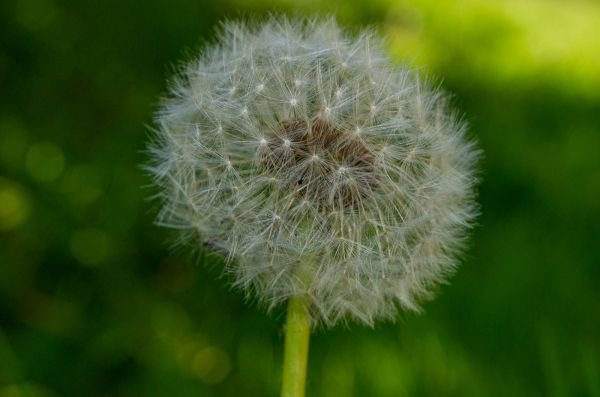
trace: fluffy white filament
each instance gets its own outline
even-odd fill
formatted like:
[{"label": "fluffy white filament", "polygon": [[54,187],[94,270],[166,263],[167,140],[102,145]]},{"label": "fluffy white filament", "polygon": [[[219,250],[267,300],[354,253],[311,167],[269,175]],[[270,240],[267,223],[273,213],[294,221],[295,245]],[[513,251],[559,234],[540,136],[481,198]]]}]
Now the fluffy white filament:
[{"label": "fluffy white filament", "polygon": [[208,247],[224,252],[238,287],[272,307],[296,294],[310,297],[316,319],[327,326],[350,318],[370,325],[377,319],[394,319],[399,308],[418,311],[420,301],[431,297],[433,288],[454,270],[456,256],[475,213],[473,197],[475,150],[464,135],[466,126],[449,111],[445,95],[424,83],[410,67],[393,64],[382,49],[382,40],[367,31],[355,37],[345,34],[333,20],[291,20],[274,18],[256,27],[237,23],[226,23],[216,44],[208,47],[178,75],[156,118],[158,129],[151,147],[152,163],[150,168],[163,203],[157,222],[182,230],[182,235]]}]

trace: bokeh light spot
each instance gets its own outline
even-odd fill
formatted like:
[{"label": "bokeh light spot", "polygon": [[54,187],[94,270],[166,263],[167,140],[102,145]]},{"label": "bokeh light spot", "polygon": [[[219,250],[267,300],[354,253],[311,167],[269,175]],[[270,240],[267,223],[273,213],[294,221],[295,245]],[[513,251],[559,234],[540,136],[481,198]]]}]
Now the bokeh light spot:
[{"label": "bokeh light spot", "polygon": [[229,372],[231,367],[230,360],[227,354],[222,350],[216,347],[211,346],[201,350],[195,356],[192,362],[192,372],[205,383],[212,384],[218,383],[225,379]]},{"label": "bokeh light spot", "polygon": [[0,389],[0,397],[18,397],[26,395],[24,393],[18,385],[9,385]]},{"label": "bokeh light spot", "polygon": [[3,178],[0,178],[0,230],[10,230],[22,224],[27,219],[30,212],[30,206],[28,198],[23,189],[16,184],[9,181]]},{"label": "bokeh light spot", "polygon": [[61,149],[55,145],[50,143],[39,143],[32,146],[27,153],[26,162],[27,169],[33,178],[39,181],[46,182],[50,182],[58,178],[61,174],[65,165],[65,161],[63,153]]},{"label": "bokeh light spot", "polygon": [[54,394],[51,394],[48,390],[41,386],[35,384],[26,383],[22,384],[10,384],[4,386],[0,385],[0,397],[47,397],[54,396]]},{"label": "bokeh light spot", "polygon": [[187,337],[181,340],[176,352],[176,358],[180,366],[186,370],[190,369],[192,363],[195,358],[197,353],[205,347],[206,343],[205,339],[203,335],[197,333],[197,334]]},{"label": "bokeh light spot", "polygon": [[73,234],[70,240],[70,250],[74,257],[82,264],[91,266],[96,265],[102,262],[106,259],[109,249],[109,238],[103,231],[96,229],[90,228],[88,229],[80,229]]},{"label": "bokeh light spot", "polygon": [[33,31],[41,30],[50,26],[56,18],[57,14],[57,9],[55,4],[49,0],[19,0],[16,5],[15,10],[15,18],[25,27]]}]

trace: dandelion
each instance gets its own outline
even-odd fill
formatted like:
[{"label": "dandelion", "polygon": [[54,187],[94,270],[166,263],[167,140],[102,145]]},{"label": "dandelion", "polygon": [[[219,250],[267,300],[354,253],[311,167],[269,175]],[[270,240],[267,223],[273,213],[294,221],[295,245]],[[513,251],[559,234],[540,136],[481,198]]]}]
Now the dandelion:
[{"label": "dandelion", "polygon": [[256,27],[238,23],[225,23],[216,44],[208,47],[174,79],[169,97],[164,101],[156,117],[157,131],[150,147],[152,162],[150,168],[163,203],[157,223],[181,230],[182,240],[222,252],[236,285],[270,308],[288,301],[288,310],[283,395],[296,396],[303,394],[303,378],[294,383],[294,364],[303,375],[310,325],[327,326],[350,321],[371,325],[376,321],[396,318],[399,310],[419,311],[420,303],[431,298],[436,287],[452,273],[475,212],[474,196],[476,149],[465,136],[466,125],[449,109],[447,95],[427,83],[410,66],[393,64],[385,54],[382,40],[368,30],[352,37],[339,28],[334,20],[293,20],[274,18]]}]

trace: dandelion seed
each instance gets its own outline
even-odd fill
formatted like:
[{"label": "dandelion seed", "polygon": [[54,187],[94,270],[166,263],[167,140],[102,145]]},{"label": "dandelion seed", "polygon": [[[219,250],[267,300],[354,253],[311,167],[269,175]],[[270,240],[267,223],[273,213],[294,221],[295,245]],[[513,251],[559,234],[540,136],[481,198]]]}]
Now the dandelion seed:
[{"label": "dandelion seed", "polygon": [[[449,108],[446,96],[425,81],[406,64],[395,64],[387,57],[381,40],[368,31],[350,37],[332,20],[272,20],[257,26],[232,23],[226,24],[216,44],[183,69],[157,115],[158,132],[150,149],[153,164],[149,167],[163,203],[158,222],[176,227],[190,241],[211,241],[209,246],[226,254],[235,285],[271,308],[296,296],[303,296],[311,307],[312,322],[330,326],[349,319],[366,324],[397,317],[399,309],[415,311],[453,271],[467,230],[476,212],[474,197],[476,148],[465,136],[466,126]],[[223,82],[235,81],[235,85],[224,90],[231,95],[223,95]],[[346,89],[353,90],[332,107],[331,98],[341,98]],[[290,84],[299,90],[290,97]],[[268,86],[268,95],[248,95],[263,92]]]}]

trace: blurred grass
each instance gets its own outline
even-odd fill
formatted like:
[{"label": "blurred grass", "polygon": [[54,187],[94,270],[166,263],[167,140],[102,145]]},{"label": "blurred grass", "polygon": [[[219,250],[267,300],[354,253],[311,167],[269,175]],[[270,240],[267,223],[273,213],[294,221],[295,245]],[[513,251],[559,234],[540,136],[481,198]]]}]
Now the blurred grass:
[{"label": "blurred grass", "polygon": [[258,1],[188,2],[180,0],[58,2],[53,0],[7,0],[0,4],[0,396],[262,396],[278,394],[282,312],[266,315],[258,308],[247,305],[219,279],[220,259],[202,255],[200,266],[186,253],[168,249],[169,233],[152,225],[153,209],[142,186],[149,182],[140,170],[147,128],[173,65],[212,37],[213,27],[222,18],[250,14],[262,15],[272,9],[301,14],[336,12],[341,22],[353,28],[371,24],[388,35],[393,56],[425,67],[423,72],[442,77],[458,108],[464,112],[485,153],[480,199],[483,211],[461,270],[421,316],[408,315],[396,325],[384,324],[374,330],[357,327],[315,333],[312,341],[308,390],[310,396],[600,396],[600,160],[600,5],[593,1],[526,0],[439,2],[433,0],[403,1]]}]

